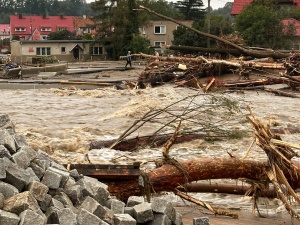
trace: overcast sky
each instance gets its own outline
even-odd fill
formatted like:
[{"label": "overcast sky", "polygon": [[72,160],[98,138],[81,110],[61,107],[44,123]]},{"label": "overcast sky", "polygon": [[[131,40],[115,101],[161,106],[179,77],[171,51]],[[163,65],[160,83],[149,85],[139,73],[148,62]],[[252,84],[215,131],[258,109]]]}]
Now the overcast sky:
[{"label": "overcast sky", "polygon": [[[212,8],[215,9],[221,8],[225,6],[224,5],[228,2],[233,2],[233,0],[211,0],[210,3]],[[207,7],[208,3],[208,0],[203,0],[204,5]],[[96,0],[86,0],[87,3],[93,2]],[[173,2],[177,2],[175,1],[173,0]],[[167,0],[170,1],[172,0]]]}]

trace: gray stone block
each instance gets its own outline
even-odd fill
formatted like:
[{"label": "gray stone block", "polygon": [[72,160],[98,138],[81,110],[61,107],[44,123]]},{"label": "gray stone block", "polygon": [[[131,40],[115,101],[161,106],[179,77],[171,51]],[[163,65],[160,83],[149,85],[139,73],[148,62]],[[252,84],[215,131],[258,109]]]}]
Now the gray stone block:
[{"label": "gray stone block", "polygon": [[97,200],[101,205],[105,205],[108,199],[111,198],[110,195],[110,194],[107,189],[107,188],[106,184],[105,186],[99,186],[99,187],[96,192],[94,196],[93,196],[95,200]]},{"label": "gray stone block", "polygon": [[18,165],[12,162],[8,159],[7,158],[3,158],[5,164],[6,170],[6,177],[3,181],[12,185],[15,187],[21,192],[26,185],[30,183],[32,178],[28,172],[25,172],[27,171],[23,169],[18,167]]},{"label": "gray stone block", "polygon": [[175,213],[173,214],[175,214],[174,219],[172,216],[172,220],[171,218],[173,224],[176,225],[182,225],[183,224],[182,219],[182,215],[179,213],[175,211],[175,210],[174,208]]},{"label": "gray stone block", "polygon": [[9,115],[7,114],[4,114],[0,115],[0,128],[7,128],[9,125],[9,127],[13,127],[14,129],[14,125],[13,125],[11,120],[10,119]]},{"label": "gray stone block", "polygon": [[18,215],[25,210],[28,209],[33,210],[31,211],[36,211],[40,210],[37,200],[34,197],[29,191],[25,191],[25,192],[20,193],[11,197],[11,198],[5,200],[3,210],[13,213],[17,214]]},{"label": "gray stone block", "polygon": [[79,172],[75,169],[69,171],[70,176],[76,180],[77,181],[81,178],[83,177],[78,173]]},{"label": "gray stone block", "polygon": [[78,210],[74,207],[72,202],[68,196],[63,192],[59,192],[52,198],[58,200],[60,202],[64,205],[65,208],[69,208],[71,209],[73,213],[77,213]]},{"label": "gray stone block", "polygon": [[23,146],[22,145],[18,151],[23,151],[26,155],[27,157],[30,162],[34,160],[37,156],[37,152],[27,145]]},{"label": "gray stone block", "polygon": [[25,190],[30,191],[32,193],[36,200],[41,201],[43,201],[45,197],[45,196],[48,192],[49,188],[45,185],[37,181],[31,181],[33,182],[29,183]]},{"label": "gray stone block", "polygon": [[76,181],[71,177],[70,176],[67,182],[64,187],[64,192],[66,193],[73,203],[75,205],[79,204],[82,200],[83,199],[82,188],[80,185],[76,185]]},{"label": "gray stone block", "polygon": [[16,214],[8,212],[1,210],[0,211],[0,224],[7,225],[18,225],[20,220],[19,216],[16,215]]},{"label": "gray stone block", "polygon": [[23,169],[27,169],[27,168],[30,164],[30,160],[27,156],[25,152],[21,150],[21,151],[16,152],[12,157],[14,162],[21,168]]},{"label": "gray stone block", "polygon": [[82,188],[84,197],[85,196],[89,196],[94,197],[97,193],[98,189],[101,187],[107,189],[107,185],[104,184],[100,182],[96,179],[91,177],[85,176],[84,175],[81,179],[76,182],[76,184],[80,185]]},{"label": "gray stone block", "polygon": [[17,149],[14,138],[13,137],[9,132],[5,129],[0,128],[0,145],[2,145],[12,154],[16,153]]},{"label": "gray stone block", "polygon": [[5,199],[7,199],[19,193],[18,189],[12,185],[4,182],[0,182],[0,193],[2,193],[3,194]]},{"label": "gray stone block", "polygon": [[135,219],[128,214],[115,214],[114,217],[114,224],[117,225],[136,225],[137,223]]},{"label": "gray stone block", "polygon": [[5,179],[6,177],[6,167],[4,161],[4,159],[2,158],[0,158],[0,179]]},{"label": "gray stone block", "polygon": [[31,167],[29,167],[25,170],[29,175],[30,173],[30,179],[31,177],[30,182],[35,181],[41,182],[40,181],[40,180],[36,175],[34,171],[33,171]]},{"label": "gray stone block", "polygon": [[88,211],[83,208],[81,208],[78,213],[77,219],[78,225],[98,225],[107,224],[107,223],[103,221],[98,217],[92,213]]},{"label": "gray stone block", "polygon": [[34,162],[39,166],[45,170],[46,170],[50,167],[52,159],[51,161],[51,159],[47,153],[43,151],[39,150],[37,153],[36,158],[32,161]]},{"label": "gray stone block", "polygon": [[54,161],[51,161],[50,166],[50,167],[55,168],[61,171],[62,171],[70,173],[69,172],[67,169],[67,168],[60,164]]},{"label": "gray stone block", "polygon": [[193,225],[210,225],[209,220],[209,218],[207,217],[200,217],[198,218],[193,218]]},{"label": "gray stone block", "polygon": [[114,213],[109,208],[105,207],[104,208],[106,211],[100,218],[104,221],[108,223],[109,224],[114,224]]},{"label": "gray stone block", "polygon": [[31,210],[26,210],[22,212],[21,212],[19,216],[20,217],[20,221],[19,225],[43,225],[47,222],[45,220],[46,218]]},{"label": "gray stone block", "polygon": [[63,170],[57,169],[59,168],[52,167],[50,166],[47,171],[50,171],[55,173],[61,175],[61,178],[60,187],[64,187],[68,180],[70,176],[69,177],[69,172]]},{"label": "gray stone block", "polygon": [[58,200],[54,198],[53,197],[50,201],[50,206],[52,206],[58,209],[61,209],[65,208],[63,203]]},{"label": "gray stone block", "polygon": [[124,210],[124,214],[128,214],[133,217],[134,217],[134,212],[133,207],[125,207]]},{"label": "gray stone block", "polygon": [[149,203],[142,203],[138,205],[136,205],[133,207],[134,211],[134,217],[138,223],[144,223],[150,221],[154,219],[153,210],[152,212],[151,204]]},{"label": "gray stone block", "polygon": [[172,213],[174,208],[171,202],[168,201],[164,199],[157,197],[156,197],[151,200],[151,207],[154,213],[159,213],[167,215],[170,220],[171,220],[172,216]]},{"label": "gray stone block", "polygon": [[4,201],[5,199],[3,194],[1,192],[0,194],[0,209],[3,209],[4,205]]},{"label": "gray stone block", "polygon": [[154,214],[154,219],[151,221],[146,223],[146,225],[171,225],[172,223],[170,219],[169,219],[167,215],[161,214]]},{"label": "gray stone block", "polygon": [[144,197],[142,196],[130,196],[127,201],[127,202],[126,206],[128,207],[132,207],[136,205],[138,205],[145,202]]},{"label": "gray stone block", "polygon": [[110,199],[111,203],[110,205],[111,205],[110,209],[115,213],[113,214],[124,214],[125,204],[125,203],[117,199]]},{"label": "gray stone block", "polygon": [[47,219],[47,223],[50,224],[59,224],[58,213],[59,209],[55,207],[51,206],[50,206],[45,213],[45,215]]},{"label": "gray stone block", "polygon": [[35,162],[31,162],[30,164],[30,168],[34,171],[35,175],[40,179],[42,179],[43,175],[44,177],[45,170],[37,164]]},{"label": "gray stone block", "polygon": [[38,201],[38,203],[40,207],[40,209],[44,212],[46,212],[49,207],[50,207],[50,203],[52,199],[52,196],[48,194],[47,193],[44,197],[45,198],[41,201]]},{"label": "gray stone block", "polygon": [[48,187],[52,189],[57,189],[59,188],[62,177],[62,176],[54,172],[47,170],[46,169],[46,173],[45,171],[44,177],[43,177],[41,182],[47,186]]},{"label": "gray stone block", "polygon": [[9,151],[2,145],[0,145],[0,158],[4,158],[4,157],[9,159],[13,158],[12,157]]},{"label": "gray stone block", "polygon": [[29,146],[24,135],[20,134],[22,135],[15,135],[15,140],[18,146],[20,147]]},{"label": "gray stone block", "polygon": [[59,210],[57,214],[58,214],[58,218],[59,222],[60,225],[77,225],[77,221],[76,214],[72,212],[72,210],[68,208],[64,208],[64,209]]},{"label": "gray stone block", "polygon": [[104,220],[106,217],[107,212],[107,208],[106,208],[101,205],[95,200],[92,197],[88,196],[87,196],[84,200],[79,207],[79,211],[80,209],[84,209],[100,218]]}]

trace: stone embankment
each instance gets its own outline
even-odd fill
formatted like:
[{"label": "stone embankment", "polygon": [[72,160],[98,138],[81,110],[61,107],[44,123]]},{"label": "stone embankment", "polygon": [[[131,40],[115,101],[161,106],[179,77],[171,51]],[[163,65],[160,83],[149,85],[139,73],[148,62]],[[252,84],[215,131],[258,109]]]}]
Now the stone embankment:
[{"label": "stone embankment", "polygon": [[23,135],[16,134],[13,124],[8,115],[0,115],[0,225],[43,225],[47,224],[66,225],[103,225],[107,224],[118,225],[133,225],[137,224],[158,225],[182,225],[182,217],[174,208],[171,202],[159,197],[151,199],[151,203],[146,202],[142,196],[131,196],[126,203],[123,202],[110,195],[107,189],[107,185],[93,178],[81,175],[75,170],[68,171],[65,167],[52,160],[48,154],[41,150],[37,151],[33,150],[27,143]]}]

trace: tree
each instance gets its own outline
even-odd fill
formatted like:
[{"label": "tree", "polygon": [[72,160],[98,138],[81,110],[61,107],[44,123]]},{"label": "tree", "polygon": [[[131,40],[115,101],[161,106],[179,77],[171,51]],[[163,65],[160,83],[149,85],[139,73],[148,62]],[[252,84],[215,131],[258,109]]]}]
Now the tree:
[{"label": "tree", "polygon": [[70,32],[72,31],[66,30],[59,30],[61,31],[51,32],[48,36],[48,38],[51,40],[74,40],[75,38],[75,33]]},{"label": "tree", "polygon": [[204,18],[205,14],[204,4],[203,4],[202,0],[181,0],[183,1],[178,1],[176,5],[176,8],[178,8],[179,12],[183,14],[185,20],[200,20]]},{"label": "tree", "polygon": [[290,47],[290,38],[294,35],[295,31],[292,27],[287,27],[282,24],[281,20],[283,19],[278,10],[276,9],[275,4],[262,4],[260,2],[253,4],[249,4],[236,18],[236,29],[243,38],[247,45],[254,46],[276,49],[286,49]]}]

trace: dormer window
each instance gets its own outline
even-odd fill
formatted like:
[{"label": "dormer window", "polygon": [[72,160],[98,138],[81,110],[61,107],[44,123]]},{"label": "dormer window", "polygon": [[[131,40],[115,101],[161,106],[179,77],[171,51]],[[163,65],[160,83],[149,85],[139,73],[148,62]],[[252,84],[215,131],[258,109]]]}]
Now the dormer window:
[{"label": "dormer window", "polygon": [[41,27],[41,31],[52,31],[51,27]]},{"label": "dormer window", "polygon": [[26,27],[15,27],[15,31],[19,32],[23,32],[26,31]]}]

